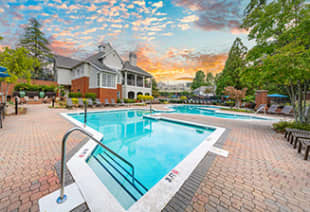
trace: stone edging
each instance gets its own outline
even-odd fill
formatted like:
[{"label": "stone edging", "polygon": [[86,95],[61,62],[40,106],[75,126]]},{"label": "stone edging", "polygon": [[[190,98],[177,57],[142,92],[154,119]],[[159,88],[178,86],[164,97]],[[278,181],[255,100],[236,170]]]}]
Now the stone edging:
[{"label": "stone edging", "polygon": [[[217,155],[213,153],[209,152],[206,155],[203,159],[198,165],[189,177],[184,183],[179,190],[174,196],[168,203],[162,211],[165,212],[176,212],[185,211],[188,206],[189,206],[194,195],[198,189],[208,170],[211,166],[213,162]],[[226,129],[224,133],[220,138],[215,144],[214,146],[219,147],[219,148],[223,146],[231,130],[230,129]]]}]

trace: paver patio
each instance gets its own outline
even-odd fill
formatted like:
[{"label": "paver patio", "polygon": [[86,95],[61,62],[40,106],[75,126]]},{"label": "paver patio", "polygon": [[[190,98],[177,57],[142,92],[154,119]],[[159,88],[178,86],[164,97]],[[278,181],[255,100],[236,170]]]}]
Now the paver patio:
[{"label": "paver patio", "polygon": [[[253,121],[249,122],[214,118],[205,116],[165,114],[166,116],[223,127],[231,129],[228,137],[222,148],[230,152],[227,158],[217,156],[208,170],[190,204],[185,210],[190,211],[309,211],[310,205],[310,161],[304,161],[302,156],[287,143],[280,134],[276,134],[270,127],[262,122]],[[0,211],[38,211],[38,199],[43,196],[59,188],[59,182],[54,167],[55,163],[60,160],[60,149],[62,136],[72,125],[57,113],[67,111],[62,109],[49,110],[46,105],[28,106],[28,111],[26,115],[7,117],[4,122],[4,128],[0,130]],[[77,133],[70,137],[67,150],[69,150],[84,138]],[[163,108],[162,105],[153,107]]]}]

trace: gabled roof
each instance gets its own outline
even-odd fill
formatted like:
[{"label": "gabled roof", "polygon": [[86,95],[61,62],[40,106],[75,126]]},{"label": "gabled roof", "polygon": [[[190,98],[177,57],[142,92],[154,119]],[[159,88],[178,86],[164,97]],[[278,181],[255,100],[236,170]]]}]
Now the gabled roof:
[{"label": "gabled roof", "polygon": [[71,58],[59,55],[55,55],[55,63],[56,67],[62,68],[71,69],[75,66],[81,62],[81,61],[76,60]]},{"label": "gabled roof", "polygon": [[107,70],[112,72],[116,72],[117,71],[113,69],[100,62],[99,59],[103,57],[102,56],[106,54],[105,52],[99,52],[85,59],[85,62],[89,62],[89,63],[94,65],[101,69]]},{"label": "gabled roof", "polygon": [[123,70],[126,70],[135,72],[139,74],[146,75],[144,76],[152,77],[152,75],[140,68],[141,67],[135,66],[129,63],[129,61],[126,61],[123,66]]}]

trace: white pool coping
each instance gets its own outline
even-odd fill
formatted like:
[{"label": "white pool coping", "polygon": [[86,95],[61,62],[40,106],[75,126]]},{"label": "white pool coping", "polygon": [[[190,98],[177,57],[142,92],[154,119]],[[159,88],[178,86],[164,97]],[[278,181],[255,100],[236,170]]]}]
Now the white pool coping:
[{"label": "white pool coping", "polygon": [[[202,127],[216,129],[211,134],[184,159],[135,203],[127,210],[122,207],[118,201],[109,191],[86,162],[86,160],[97,146],[95,142],[90,139],[68,162],[67,165],[86,202],[90,210],[94,212],[108,211],[111,212],[120,212],[124,211],[135,212],[156,212],[161,211],[176,193],[208,152],[212,150],[213,146],[225,131],[224,128],[173,119],[156,115],[156,119],[171,121],[182,124],[188,124]],[[69,114],[81,113],[83,110],[66,113],[61,113],[61,115],[75,125],[84,129],[93,135],[96,139],[101,140],[103,136],[102,134],[88,126],[84,127],[82,123],[69,116]],[[93,110],[89,113],[96,112],[102,112],[128,110],[139,110],[141,109],[127,108],[128,109]],[[165,178],[170,178],[170,182]],[[148,118],[152,118],[150,114]]]},{"label": "white pool coping", "polygon": [[[222,119],[227,120],[246,121],[251,121],[249,122],[257,121],[261,122],[259,121],[274,123],[281,121],[292,120],[290,117],[276,117],[264,114],[249,113],[239,112],[232,111],[220,110],[220,108],[230,108],[228,107],[208,108],[206,107],[209,105],[190,104],[172,104],[166,106],[167,109],[171,109],[167,112],[171,112],[176,114],[189,115],[195,115],[205,117],[210,117]],[[217,113],[228,114],[245,116],[257,118],[259,119],[237,119],[225,118],[221,117],[211,116],[200,114],[180,113],[168,107],[177,106],[184,106],[182,105],[187,105],[196,106],[200,109],[205,110],[212,110],[216,112]],[[201,106],[206,106],[205,108]]]}]

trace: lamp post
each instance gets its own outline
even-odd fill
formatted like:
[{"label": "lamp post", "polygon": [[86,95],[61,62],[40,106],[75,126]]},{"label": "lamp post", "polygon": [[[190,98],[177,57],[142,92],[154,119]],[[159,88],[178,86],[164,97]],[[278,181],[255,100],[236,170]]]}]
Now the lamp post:
[{"label": "lamp post", "polygon": [[87,101],[85,101],[84,104],[84,127],[86,127],[87,119]]},{"label": "lamp post", "polygon": [[15,96],[15,114],[18,115],[18,98],[19,97]]}]

